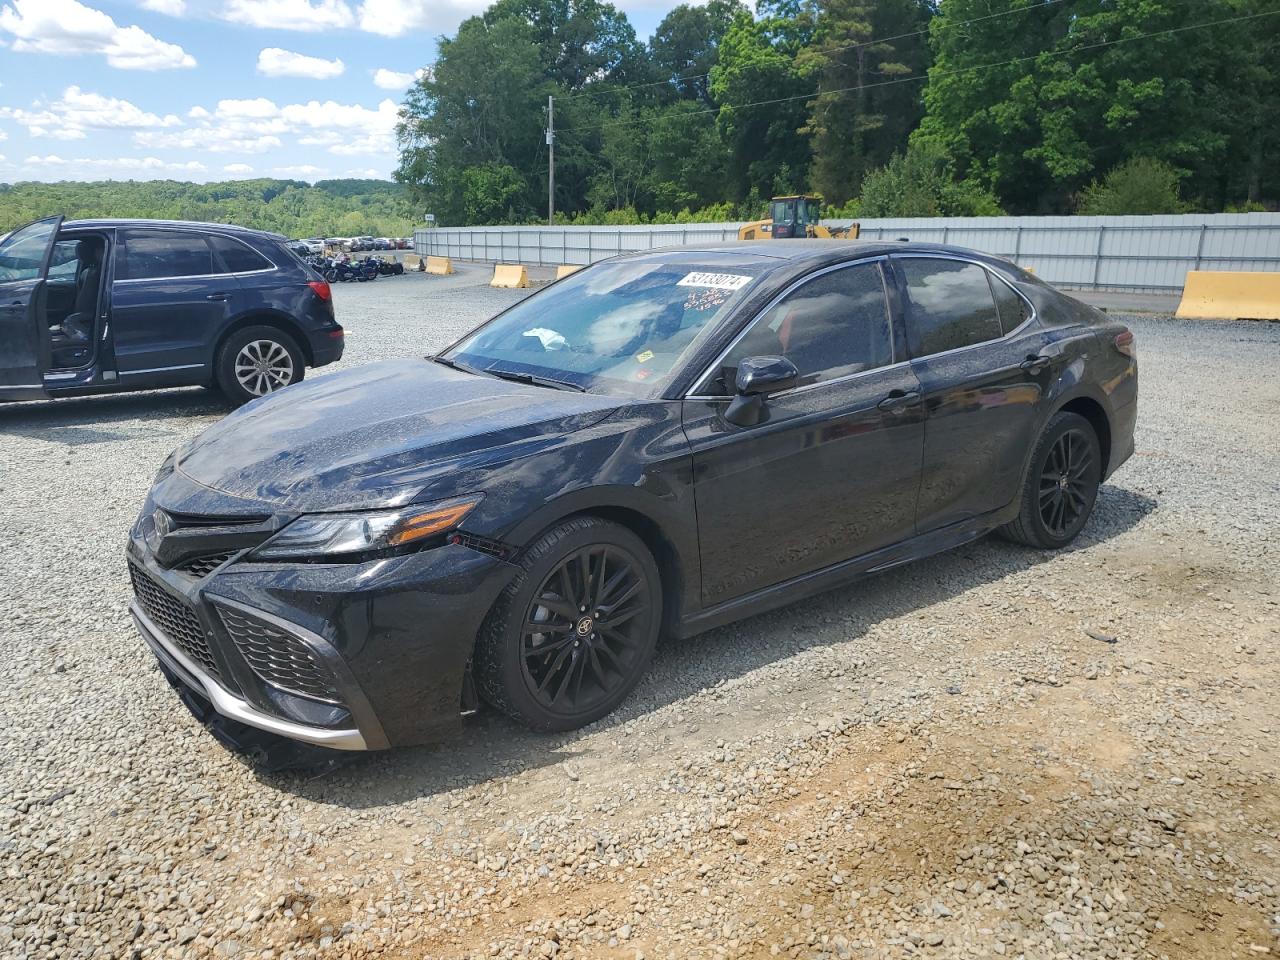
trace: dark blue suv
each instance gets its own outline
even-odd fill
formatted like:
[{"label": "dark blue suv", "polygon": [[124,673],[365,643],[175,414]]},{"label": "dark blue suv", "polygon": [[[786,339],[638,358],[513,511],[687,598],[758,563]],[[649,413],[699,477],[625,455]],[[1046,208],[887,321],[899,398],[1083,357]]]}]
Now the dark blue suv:
[{"label": "dark blue suv", "polygon": [[20,400],[191,385],[217,387],[237,405],[302,380],[305,368],[334,362],[342,356],[345,332],[335,319],[329,285],[288,248],[285,237],[227,225],[143,220],[65,220],[56,216],[23,226],[0,240],[0,400]]}]

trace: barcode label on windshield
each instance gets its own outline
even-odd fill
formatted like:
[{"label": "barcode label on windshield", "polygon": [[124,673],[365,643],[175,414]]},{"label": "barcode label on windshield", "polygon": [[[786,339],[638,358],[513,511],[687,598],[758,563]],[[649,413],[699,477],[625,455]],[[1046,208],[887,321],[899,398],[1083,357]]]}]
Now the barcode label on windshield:
[{"label": "barcode label on windshield", "polygon": [[752,278],[748,276],[715,273],[696,272],[688,274],[678,282],[677,286],[685,286],[731,290],[737,290],[748,284]]}]

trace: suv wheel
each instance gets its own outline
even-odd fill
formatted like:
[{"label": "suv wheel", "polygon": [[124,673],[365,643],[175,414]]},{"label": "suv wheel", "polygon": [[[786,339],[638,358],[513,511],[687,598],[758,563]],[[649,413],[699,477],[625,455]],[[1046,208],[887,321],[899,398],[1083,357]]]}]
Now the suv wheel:
[{"label": "suv wheel", "polygon": [[239,405],[302,380],[305,372],[303,355],[295,340],[279,328],[268,326],[254,326],[235,331],[220,348],[216,362],[216,382],[232,405]]},{"label": "suv wheel", "polygon": [[493,706],[539,731],[567,731],[589,724],[614,710],[636,686],[651,660],[661,624],[662,594],[659,569],[644,542],[627,528],[595,517],[576,517],[545,532],[517,561],[522,571],[499,598],[480,631],[473,665],[478,691]]}]

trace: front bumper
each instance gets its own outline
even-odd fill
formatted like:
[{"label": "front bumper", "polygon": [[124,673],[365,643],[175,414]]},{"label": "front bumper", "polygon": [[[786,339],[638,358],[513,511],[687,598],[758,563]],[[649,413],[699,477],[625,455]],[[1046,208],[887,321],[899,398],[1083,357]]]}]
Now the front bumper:
[{"label": "front bumper", "polygon": [[363,564],[256,563],[244,560],[245,549],[205,573],[161,566],[143,538],[133,537],[127,553],[137,599],[131,607],[138,629],[167,672],[228,720],[297,741],[333,749],[368,750],[438,741],[457,731],[462,718],[464,681],[476,634],[494,599],[516,573],[513,565],[458,544]]},{"label": "front bumper", "polygon": [[371,746],[359,729],[329,729],[288,721],[259,710],[246,700],[227,691],[209,676],[166,637],[135,600],[130,605],[130,612],[141,635],[161,663],[190,689],[202,695],[221,716],[273,734],[322,747],[346,750],[368,750]]}]

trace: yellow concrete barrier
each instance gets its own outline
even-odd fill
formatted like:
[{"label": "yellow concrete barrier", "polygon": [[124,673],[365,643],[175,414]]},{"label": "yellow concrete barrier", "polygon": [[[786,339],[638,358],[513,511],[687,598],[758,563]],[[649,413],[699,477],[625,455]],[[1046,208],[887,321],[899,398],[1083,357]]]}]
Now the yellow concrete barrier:
[{"label": "yellow concrete barrier", "polygon": [[523,265],[513,264],[497,264],[492,278],[490,282],[490,287],[507,288],[526,288],[530,285],[526,269]]},{"label": "yellow concrete barrier", "polygon": [[583,265],[558,265],[555,279],[560,280],[582,269]]},{"label": "yellow concrete barrier", "polygon": [[405,266],[406,270],[417,270],[421,259],[418,255],[412,254],[406,254],[402,260]]},{"label": "yellow concrete barrier", "polygon": [[434,256],[428,256],[426,259],[426,273],[433,275],[450,275],[455,273],[450,257]]},{"label": "yellow concrete barrier", "polygon": [[1280,320],[1280,272],[1188,271],[1182,297],[1176,315],[1181,318],[1207,318]]}]

